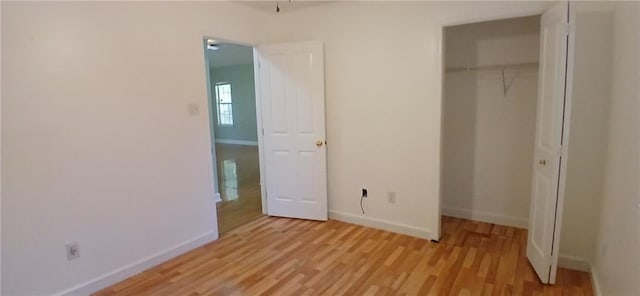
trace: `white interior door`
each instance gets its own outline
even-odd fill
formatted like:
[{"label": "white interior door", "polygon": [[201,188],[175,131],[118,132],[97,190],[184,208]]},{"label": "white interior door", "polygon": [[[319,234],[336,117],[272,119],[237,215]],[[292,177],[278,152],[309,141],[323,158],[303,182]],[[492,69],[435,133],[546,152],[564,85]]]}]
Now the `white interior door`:
[{"label": "white interior door", "polygon": [[568,3],[558,3],[544,13],[541,19],[540,63],[538,93],[535,149],[528,235],[527,256],[540,279],[544,283],[555,283],[557,265],[564,182],[564,173],[566,166],[569,113],[569,89],[567,75],[567,64],[569,53],[569,8]]},{"label": "white interior door", "polygon": [[326,163],[324,75],[323,46],[321,42],[301,42],[262,46],[258,47],[259,59],[259,79],[261,103],[267,198],[267,215],[278,216],[326,221],[328,217]]}]

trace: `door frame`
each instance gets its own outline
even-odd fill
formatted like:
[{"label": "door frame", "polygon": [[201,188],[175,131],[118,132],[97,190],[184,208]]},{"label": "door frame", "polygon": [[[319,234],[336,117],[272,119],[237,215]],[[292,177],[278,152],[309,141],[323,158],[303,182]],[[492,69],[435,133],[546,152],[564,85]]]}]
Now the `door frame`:
[{"label": "door frame", "polygon": [[[204,35],[202,40],[213,39],[225,43],[244,46],[252,48],[253,57],[254,87],[256,106],[256,116],[257,132],[258,148],[259,170],[260,177],[259,182],[261,194],[261,209],[263,215],[267,215],[266,180],[264,158],[264,151],[262,113],[262,101],[260,93],[259,59],[257,45],[227,38]],[[218,176],[216,167],[213,163],[217,160],[212,156],[212,186],[211,186],[214,196],[220,195],[219,189],[216,185]],[[206,76],[206,80],[208,91],[208,104],[213,104],[210,87],[210,71],[208,63],[208,59],[205,55]],[[209,135],[214,135],[213,127],[209,124]],[[210,114],[211,108],[207,108],[207,112],[210,121],[212,114]],[[210,140],[210,145],[214,145],[215,138]],[[211,147],[212,151],[216,151],[214,147]]]},{"label": "door frame", "polygon": [[[447,19],[440,22],[437,39],[439,44],[436,45],[438,50],[437,54],[440,62],[440,68],[435,74],[440,86],[436,95],[440,97],[440,120],[439,153],[438,166],[439,170],[438,181],[438,197],[437,214],[434,218],[433,225],[435,225],[431,240],[438,241],[442,238],[442,227],[441,223],[443,200],[443,153],[444,149],[443,145],[444,129],[444,106],[445,60],[445,31],[446,27],[483,22],[530,16],[537,15],[541,15],[554,4],[550,2],[548,7],[539,7],[525,8],[492,16],[464,15],[459,15],[453,18]],[[565,103],[565,112],[566,116],[563,125],[563,157],[568,149],[571,106],[572,86],[570,82],[566,90]],[[568,49],[570,54],[567,58],[567,74],[566,81],[572,81],[573,77],[574,47],[574,12],[570,11],[570,29]],[[566,175],[566,165],[567,157],[562,158],[560,177],[560,187],[558,193],[558,205],[556,209],[556,217],[558,212],[562,213],[564,201],[564,194]],[[560,230],[554,233],[554,250],[559,250]],[[561,226],[561,220],[556,222],[557,227]],[[555,252],[554,256],[558,257],[558,252]]]}]

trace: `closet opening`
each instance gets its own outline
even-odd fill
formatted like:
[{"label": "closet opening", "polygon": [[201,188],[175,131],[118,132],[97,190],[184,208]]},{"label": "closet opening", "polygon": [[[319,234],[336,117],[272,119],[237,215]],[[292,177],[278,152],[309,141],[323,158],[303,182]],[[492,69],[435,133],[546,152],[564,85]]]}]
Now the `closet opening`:
[{"label": "closet opening", "polygon": [[[442,230],[440,242],[445,242],[454,237],[468,237],[467,243],[482,243],[477,237],[507,236],[526,245],[532,187],[537,105],[540,50],[540,15],[444,27],[444,38],[443,138],[441,219]],[[452,235],[460,232],[466,232],[461,235]]]}]

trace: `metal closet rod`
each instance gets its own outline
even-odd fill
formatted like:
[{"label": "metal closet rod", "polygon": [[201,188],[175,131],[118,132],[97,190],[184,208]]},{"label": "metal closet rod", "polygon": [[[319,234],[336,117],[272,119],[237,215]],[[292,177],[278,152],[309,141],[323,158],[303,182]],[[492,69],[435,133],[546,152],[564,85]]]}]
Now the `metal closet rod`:
[{"label": "metal closet rod", "polygon": [[452,67],[448,67],[444,70],[447,72],[462,72],[466,71],[489,70],[503,70],[509,68],[516,68],[537,67],[539,62],[531,62],[529,63],[524,63],[504,64],[490,65],[482,66]]}]

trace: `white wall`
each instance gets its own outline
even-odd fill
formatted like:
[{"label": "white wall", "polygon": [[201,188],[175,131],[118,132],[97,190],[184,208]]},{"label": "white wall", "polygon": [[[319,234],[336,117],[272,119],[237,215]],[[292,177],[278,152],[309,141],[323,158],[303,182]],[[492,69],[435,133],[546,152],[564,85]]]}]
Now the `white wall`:
[{"label": "white wall", "polygon": [[[442,66],[440,47],[441,23],[454,24],[473,16],[474,21],[511,16],[525,12],[533,14],[541,12],[549,3],[381,3],[360,2],[321,5],[277,16],[275,25],[264,38],[271,42],[297,41],[314,39],[323,41],[325,50],[326,103],[329,198],[330,215],[345,220],[437,239],[439,226],[441,96],[440,91]],[[366,215],[362,215],[359,204],[361,187],[369,188],[369,197],[365,202]],[[388,204],[385,196],[388,191],[396,191],[396,204]]]},{"label": "white wall", "polygon": [[560,244],[560,264],[575,268],[588,269],[589,262],[593,259],[602,192],[606,146],[609,105],[611,90],[611,77],[613,16],[610,5],[594,2],[581,2],[575,4],[575,45],[573,79],[572,114],[571,119],[564,211]]},{"label": "white wall", "polygon": [[638,84],[640,78],[640,3],[615,3],[613,27],[613,60],[611,101],[605,165],[602,201],[600,205],[600,219],[594,268],[594,275],[598,281],[599,288],[603,295],[640,295],[640,192],[639,188],[640,172],[640,159],[639,154],[640,128],[640,90]]},{"label": "white wall", "polygon": [[[505,71],[506,83],[512,82],[506,94],[503,89],[503,80],[499,70],[448,71],[445,76],[443,138],[443,195],[442,200],[443,214],[458,217],[518,227],[527,227],[531,187],[534,138],[535,133],[538,66],[509,67]],[[445,30],[445,47],[446,67],[451,68],[524,63],[538,63],[540,17],[527,17],[449,27]]]},{"label": "white wall", "polygon": [[[60,292],[194,240],[190,247],[217,238],[217,230],[212,185],[204,57],[201,40],[204,35],[224,37],[250,43],[256,40],[264,15],[235,4],[219,3],[121,3],[24,3],[2,2],[2,160],[2,253],[3,295],[46,295]],[[81,248],[81,259],[66,261],[64,243],[78,241]],[[200,104],[200,116],[188,116],[188,103]],[[80,294],[107,283],[101,282]]]}]

